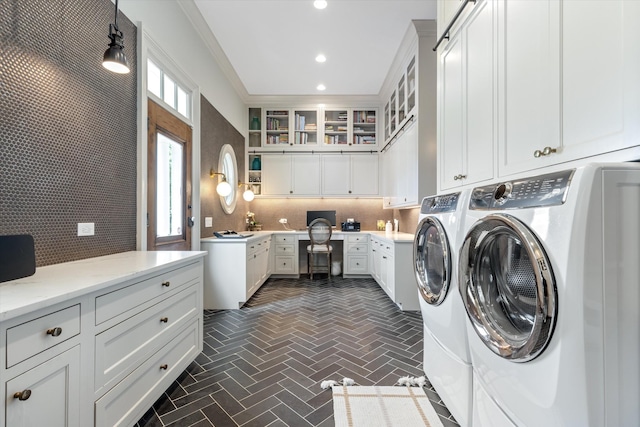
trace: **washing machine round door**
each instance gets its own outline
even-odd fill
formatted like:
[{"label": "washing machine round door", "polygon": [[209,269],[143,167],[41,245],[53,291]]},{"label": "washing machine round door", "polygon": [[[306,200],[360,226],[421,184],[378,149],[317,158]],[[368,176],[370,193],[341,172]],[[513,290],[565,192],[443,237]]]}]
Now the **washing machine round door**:
[{"label": "washing machine round door", "polygon": [[441,222],[436,218],[428,216],[420,220],[414,240],[414,269],[420,294],[427,303],[434,305],[439,305],[444,301],[449,288],[451,272],[451,255],[447,236]]},{"label": "washing machine round door", "polygon": [[557,312],[557,290],[549,261],[540,243],[532,231],[514,216],[496,214],[487,216],[475,223],[468,233],[461,248],[459,264],[459,289],[468,315],[477,334],[487,347],[501,357],[517,362],[525,362],[533,359],[543,352],[550,340],[554,329]]}]

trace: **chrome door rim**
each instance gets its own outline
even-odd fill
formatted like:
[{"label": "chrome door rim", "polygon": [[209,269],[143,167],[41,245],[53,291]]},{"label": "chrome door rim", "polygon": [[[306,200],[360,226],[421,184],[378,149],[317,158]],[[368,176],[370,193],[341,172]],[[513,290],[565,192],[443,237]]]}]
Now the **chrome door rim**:
[{"label": "chrome door rim", "polygon": [[[436,306],[441,304],[445,299],[449,289],[451,277],[450,273],[452,268],[449,244],[444,228],[439,220],[428,215],[419,222],[414,240],[414,246],[413,250],[414,256],[414,272],[416,277],[418,289],[421,296],[427,303]],[[425,257],[419,256],[424,252],[423,245],[419,241],[423,235],[422,231],[426,229],[425,224],[434,227],[437,231],[438,237],[441,243],[442,255],[442,288],[439,293],[431,292],[429,284],[425,282],[428,274],[422,261]]]},{"label": "chrome door rim", "polygon": [[[526,362],[532,360],[541,354],[547,346],[553,333],[557,315],[557,290],[550,263],[543,247],[531,230],[514,216],[503,214],[493,214],[485,217],[475,223],[467,234],[460,251],[459,268],[459,290],[469,318],[477,334],[486,346],[497,355],[515,362]],[[534,312],[526,314],[532,319],[529,332],[521,331],[517,326],[513,326],[514,334],[505,320],[518,319],[526,316],[511,311],[502,319],[498,318],[501,309],[527,305],[529,301],[519,293],[506,295],[509,291],[500,293],[506,286],[500,286],[500,282],[505,280],[495,273],[494,267],[502,261],[484,256],[485,250],[493,249],[499,238],[508,235],[522,245],[515,249],[525,249],[524,259],[529,261],[531,278],[535,283],[535,304],[529,304]],[[490,272],[487,276],[493,283],[487,284],[482,281],[482,262],[490,261]],[[499,295],[494,302],[493,295]],[[508,326],[502,328],[501,323]],[[510,305],[508,300],[515,302]]]}]

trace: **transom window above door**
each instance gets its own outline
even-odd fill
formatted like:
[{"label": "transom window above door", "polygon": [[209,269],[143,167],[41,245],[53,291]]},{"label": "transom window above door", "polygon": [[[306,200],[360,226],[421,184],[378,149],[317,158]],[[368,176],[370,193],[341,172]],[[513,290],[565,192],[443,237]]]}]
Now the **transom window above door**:
[{"label": "transom window above door", "polygon": [[147,59],[147,90],[158,98],[164,102],[165,106],[174,110],[187,119],[191,119],[191,97],[190,92],[177,83],[176,80],[166,73],[163,69],[150,59]]}]

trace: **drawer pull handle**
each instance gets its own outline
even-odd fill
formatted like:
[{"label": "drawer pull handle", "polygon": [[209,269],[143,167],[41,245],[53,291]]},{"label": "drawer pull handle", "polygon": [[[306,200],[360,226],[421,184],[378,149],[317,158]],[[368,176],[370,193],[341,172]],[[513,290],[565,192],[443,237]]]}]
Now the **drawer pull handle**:
[{"label": "drawer pull handle", "polygon": [[542,156],[547,156],[553,153],[557,153],[557,149],[547,146],[541,151],[542,150],[535,150],[534,155],[535,158],[538,158]]},{"label": "drawer pull handle", "polygon": [[58,327],[53,328],[49,329],[46,332],[47,334],[52,336],[55,337],[60,336],[62,332],[62,328]]},{"label": "drawer pull handle", "polygon": [[168,317],[162,317],[160,320],[160,322],[165,323],[169,322],[168,321]]},{"label": "drawer pull handle", "polygon": [[166,364],[164,364],[160,366],[161,371],[162,370],[166,370],[168,369],[168,365]]},{"label": "drawer pull handle", "polygon": [[28,389],[24,389],[26,390],[20,392],[16,392],[13,397],[16,398],[21,401],[25,401],[29,399],[31,395],[32,391]]},{"label": "drawer pull handle", "polygon": [[162,286],[165,287],[169,287],[170,285],[170,281],[164,281],[166,282],[162,282]]}]

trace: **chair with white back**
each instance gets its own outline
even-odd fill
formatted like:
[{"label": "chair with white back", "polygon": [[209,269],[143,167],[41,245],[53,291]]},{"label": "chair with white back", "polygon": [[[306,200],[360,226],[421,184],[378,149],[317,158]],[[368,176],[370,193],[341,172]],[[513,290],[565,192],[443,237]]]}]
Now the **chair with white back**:
[{"label": "chair with white back", "polygon": [[[330,241],[332,233],[332,226],[329,220],[322,218],[317,218],[310,223],[308,229],[310,239],[310,243],[307,247],[307,258],[308,272],[312,280],[314,272],[326,272],[330,280],[331,274],[332,246],[330,245]],[[326,255],[327,261],[326,268],[324,264],[316,264],[316,255]],[[317,271],[319,269],[322,271]]]}]

